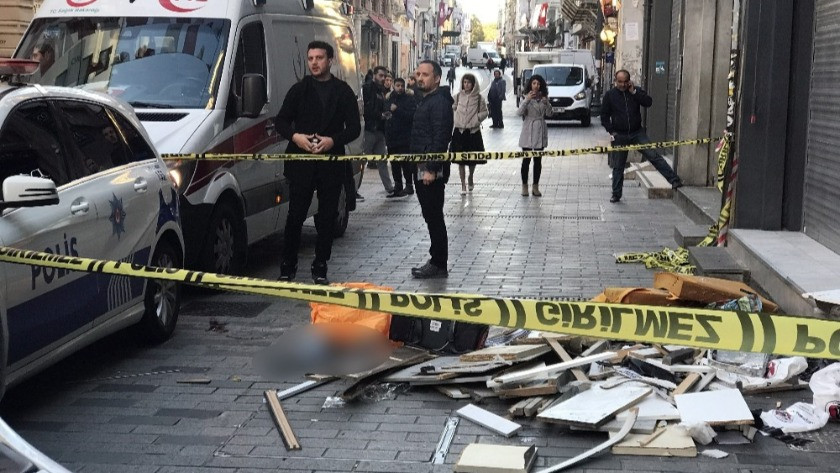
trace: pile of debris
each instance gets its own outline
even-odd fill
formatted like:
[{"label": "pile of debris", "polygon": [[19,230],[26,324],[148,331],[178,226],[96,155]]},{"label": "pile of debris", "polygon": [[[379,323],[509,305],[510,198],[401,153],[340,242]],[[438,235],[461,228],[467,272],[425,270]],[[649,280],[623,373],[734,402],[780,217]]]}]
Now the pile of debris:
[{"label": "pile of debris", "polygon": [[[386,362],[368,371],[337,377],[319,377],[279,393],[266,394],[287,445],[298,445],[277,401],[326,382],[334,382],[336,397],[327,399],[327,405],[367,398],[381,399],[414,387],[431,387],[448,397],[466,402],[448,422],[433,462],[442,464],[459,418],[468,420],[508,438],[522,428],[520,422],[543,422],[562,425],[573,431],[598,431],[608,433],[608,440],[587,452],[541,472],[559,471],[609,449],[615,454],[693,457],[698,455],[697,445],[750,443],[759,430],[789,443],[798,441],[791,433],[822,428],[840,403],[840,362],[816,373],[812,379],[822,379],[825,388],[821,406],[799,402],[786,410],[750,411],[743,394],[805,389],[810,384],[798,378],[810,368],[805,357],[771,359],[770,355],[698,349],[684,346],[631,344],[519,329],[493,328],[484,348],[458,355],[436,354],[422,348],[402,346],[394,351]],[[775,304],[758,296],[743,283],[663,273],[656,276],[655,289],[608,289],[595,300],[663,305],[731,307],[755,311],[776,311]],[[536,456],[536,447],[472,444],[464,450],[454,471],[473,472],[528,472]],[[499,398],[509,403],[505,418],[476,405],[489,398]],[[717,449],[707,449],[699,453],[722,458],[728,454]]]}]

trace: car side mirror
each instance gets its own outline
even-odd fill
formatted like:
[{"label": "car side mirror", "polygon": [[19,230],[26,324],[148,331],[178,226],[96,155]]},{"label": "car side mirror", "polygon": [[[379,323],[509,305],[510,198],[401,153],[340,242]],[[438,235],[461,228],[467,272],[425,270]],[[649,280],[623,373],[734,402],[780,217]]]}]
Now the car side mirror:
[{"label": "car side mirror", "polygon": [[244,74],[242,80],[242,91],[241,106],[239,115],[248,118],[255,118],[259,116],[263,108],[267,102],[267,89],[266,80],[264,76],[260,74]]},{"label": "car side mirror", "polygon": [[55,183],[50,179],[25,175],[8,176],[3,182],[2,189],[3,202],[0,202],[0,209],[23,207],[34,207],[51,205],[55,205],[59,203],[59,199]]}]

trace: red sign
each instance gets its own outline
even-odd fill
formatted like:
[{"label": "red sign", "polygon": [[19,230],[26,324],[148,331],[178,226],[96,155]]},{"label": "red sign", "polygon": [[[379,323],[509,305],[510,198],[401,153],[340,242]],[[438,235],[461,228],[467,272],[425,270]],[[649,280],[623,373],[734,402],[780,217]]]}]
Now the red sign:
[{"label": "red sign", "polygon": [[76,8],[88,6],[98,0],[67,0],[67,4],[72,7]]},{"label": "red sign", "polygon": [[199,9],[205,6],[207,0],[160,0],[160,5],[169,10],[178,13],[188,13]]}]

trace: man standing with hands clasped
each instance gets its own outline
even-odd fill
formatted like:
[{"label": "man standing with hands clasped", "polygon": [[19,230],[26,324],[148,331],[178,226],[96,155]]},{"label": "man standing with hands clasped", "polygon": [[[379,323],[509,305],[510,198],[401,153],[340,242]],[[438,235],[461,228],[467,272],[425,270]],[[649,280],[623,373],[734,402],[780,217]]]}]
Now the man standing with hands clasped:
[{"label": "man standing with hands clasped", "polygon": [[[453,99],[448,91],[441,91],[440,84],[443,69],[436,62],[424,59],[418,66],[415,73],[418,86],[424,95],[418,102],[412,125],[409,151],[414,154],[447,152],[454,125]],[[448,237],[443,213],[445,185],[449,177],[449,161],[428,161],[419,163],[416,189],[423,216],[429,231],[431,243],[429,252],[432,259],[422,266],[411,270],[412,276],[419,279],[444,278],[448,277]]]},{"label": "man standing with hands clasped", "polygon": [[[330,70],[334,54],[334,47],[322,41],[314,41],[308,44],[307,62],[310,73],[290,88],[275,120],[278,133],[289,142],[285,153],[303,153],[341,155],[345,154],[345,145],[357,138],[361,132],[360,116],[355,94],[347,83],[332,76]],[[314,218],[317,232],[315,258],[311,266],[312,280],[317,284],[328,284],[327,273],[327,262],[330,258],[334,229],[337,217],[340,193],[346,179],[346,165],[342,162],[291,160],[284,162],[284,174],[290,181],[290,202],[284,236],[283,252],[279,280],[292,281],[296,275],[301,231],[315,190],[318,194],[318,211]]]},{"label": "man standing with hands clasped", "polygon": [[[652,99],[641,87],[636,87],[630,79],[630,73],[626,70],[618,70],[615,75],[615,87],[607,92],[602,100],[601,123],[610,135],[613,146],[624,146],[634,144],[646,144],[651,142],[642,123],[640,107],[651,107]],[[609,152],[608,159],[609,164],[612,169],[612,196],[609,202],[614,203],[619,202],[622,196],[624,173],[628,152],[624,151]],[[683,186],[680,178],[656,150],[641,150],[642,154],[667,181],[676,189]]]}]

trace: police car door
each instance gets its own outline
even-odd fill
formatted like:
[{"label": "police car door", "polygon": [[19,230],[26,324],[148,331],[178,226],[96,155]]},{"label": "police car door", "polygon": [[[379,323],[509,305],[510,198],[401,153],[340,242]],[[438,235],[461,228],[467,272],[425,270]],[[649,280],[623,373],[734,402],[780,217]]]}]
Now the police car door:
[{"label": "police car door", "polygon": [[[71,171],[83,175],[84,186],[90,189],[90,199],[94,201],[97,209],[96,222],[90,226],[96,232],[88,235],[92,248],[84,251],[83,256],[142,264],[148,264],[158,225],[161,203],[172,201],[172,196],[161,195],[161,181],[165,177],[151,148],[139,146],[135,154],[127,144],[143,137],[116,112],[99,104],[67,100],[57,102],[60,117],[65,121],[72,137],[68,161]],[[98,308],[94,317],[101,322],[125,310],[128,305],[142,302],[144,281],[136,278],[103,276],[100,280]]]},{"label": "police car door", "polygon": [[[43,175],[53,180],[58,187],[59,201],[57,205],[6,210],[0,219],[0,231],[7,246],[65,255],[96,256],[99,251],[95,223],[97,212],[91,188],[71,177],[66,162],[67,150],[61,139],[61,129],[48,100],[28,100],[11,111],[0,127],[0,179],[19,174]],[[8,363],[15,369],[81,334],[91,326],[92,315],[102,310],[99,300],[99,276],[55,269],[4,264],[7,278]]]}]

